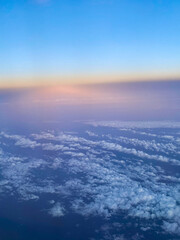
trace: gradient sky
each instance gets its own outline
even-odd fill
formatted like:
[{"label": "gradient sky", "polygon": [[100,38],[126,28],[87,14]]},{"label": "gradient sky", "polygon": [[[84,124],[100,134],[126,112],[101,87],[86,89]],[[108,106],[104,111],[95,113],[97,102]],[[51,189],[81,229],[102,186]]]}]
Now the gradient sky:
[{"label": "gradient sky", "polygon": [[76,81],[80,78],[80,82],[97,81],[105,81],[143,79],[175,79],[180,78],[180,0],[60,0],[0,0],[0,86],[13,85],[19,83],[23,85],[48,80],[60,81],[72,79]]}]

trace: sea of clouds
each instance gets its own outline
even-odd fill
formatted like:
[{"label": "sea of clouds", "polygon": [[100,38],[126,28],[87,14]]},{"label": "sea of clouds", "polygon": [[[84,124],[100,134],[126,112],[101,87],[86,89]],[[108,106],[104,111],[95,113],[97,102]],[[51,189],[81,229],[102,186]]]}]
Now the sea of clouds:
[{"label": "sea of clouds", "polygon": [[[73,133],[53,131],[46,131],[37,133],[33,133],[26,136],[15,134],[5,131],[0,131],[0,171],[1,175],[0,188],[1,193],[7,195],[16,195],[21,201],[38,201],[42,198],[43,194],[48,194],[50,199],[49,204],[49,209],[46,210],[50,216],[60,218],[71,212],[75,213],[87,218],[94,217],[99,217],[105,219],[110,219],[116,216],[126,215],[129,219],[138,219],[143,220],[139,226],[143,232],[151,231],[158,226],[159,230],[162,234],[172,234],[172,239],[177,239],[180,233],[180,123],[173,122],[87,122],[81,124],[87,128],[80,132]],[[41,158],[36,156],[37,151],[41,153]],[[126,239],[123,235],[119,235],[119,239]],[[118,239],[118,236],[115,236],[108,239]],[[18,149],[24,150],[22,155]],[[47,178],[46,171],[50,172]],[[17,151],[10,151],[15,148]],[[66,205],[62,199],[65,199]]]}]

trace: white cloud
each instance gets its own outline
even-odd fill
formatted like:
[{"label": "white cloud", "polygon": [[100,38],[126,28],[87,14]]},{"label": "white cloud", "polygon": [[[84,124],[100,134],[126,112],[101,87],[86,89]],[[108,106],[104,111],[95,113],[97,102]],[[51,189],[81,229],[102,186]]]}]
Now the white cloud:
[{"label": "white cloud", "polygon": [[92,137],[97,137],[98,135],[99,134],[95,134],[95,133],[90,131],[86,131],[87,134]]},{"label": "white cloud", "polygon": [[10,135],[3,132],[0,133],[2,135],[0,136],[6,137],[4,138],[15,140],[15,144],[16,146],[20,146],[24,148],[34,148],[40,146],[40,144],[35,141],[29,139],[19,135]]},{"label": "white cloud", "polygon": [[[180,213],[180,188],[179,184],[180,178],[179,174],[174,175],[173,171],[177,169],[173,164],[179,164],[179,161],[171,158],[171,152],[175,153],[177,146],[175,142],[169,144],[170,138],[162,139],[154,135],[155,141],[145,140],[142,135],[140,139],[129,136],[120,136],[106,135],[102,136],[98,134],[98,127],[92,132],[102,138],[96,142],[91,139],[63,133],[44,132],[39,134],[33,134],[34,141],[29,138],[16,135],[8,135],[4,133],[5,139],[13,139],[15,147],[19,146],[26,147],[36,145],[41,147],[44,152],[43,159],[35,159],[24,156],[23,157],[8,153],[3,150],[0,153],[0,166],[2,177],[0,184],[1,191],[7,192],[7,186],[12,187],[8,190],[12,194],[16,192],[22,200],[38,200],[43,192],[49,195],[49,199],[56,199],[50,202],[52,208],[47,211],[51,216],[58,217],[62,217],[66,212],[73,211],[84,216],[100,216],[103,218],[109,218],[124,211],[129,218],[139,218],[141,231],[152,230],[155,223],[164,231],[175,234],[180,235],[180,221],[179,217]],[[171,168],[163,168],[164,161],[168,167],[171,162]],[[68,202],[66,209],[63,201]],[[164,132],[165,137],[171,133]],[[146,160],[156,160],[156,162],[148,161]],[[139,146],[143,150],[138,150]],[[144,129],[145,133],[149,131]],[[152,154],[148,153],[150,149]],[[161,163],[160,167],[157,163]]]},{"label": "white cloud", "polygon": [[179,236],[180,232],[180,222],[179,224],[174,222],[175,223],[169,223],[171,222],[164,221],[163,226],[164,230],[166,231],[174,234],[178,234]]},{"label": "white cloud", "polygon": [[64,216],[65,212],[64,208],[62,207],[60,203],[56,203],[49,211],[49,214],[53,216],[54,217],[60,217]]},{"label": "white cloud", "polygon": [[138,122],[130,121],[125,122],[117,121],[88,121],[90,122],[86,122],[86,124],[89,124],[96,127],[99,126],[109,127],[120,128],[142,128],[146,129],[151,128],[180,128],[180,122],[170,121],[136,121]]}]

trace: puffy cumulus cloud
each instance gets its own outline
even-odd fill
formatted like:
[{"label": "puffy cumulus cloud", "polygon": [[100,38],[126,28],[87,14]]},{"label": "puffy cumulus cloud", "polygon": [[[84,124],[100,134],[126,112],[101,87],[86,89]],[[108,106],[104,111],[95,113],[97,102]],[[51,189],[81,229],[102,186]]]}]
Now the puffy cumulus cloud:
[{"label": "puffy cumulus cloud", "polygon": [[12,135],[2,132],[1,131],[0,135],[4,137],[4,138],[11,139],[15,141],[15,145],[18,146],[25,148],[32,148],[39,147],[40,145],[40,143],[35,142],[37,141],[31,140],[29,139],[19,135]]},{"label": "puffy cumulus cloud", "polygon": [[178,234],[179,236],[180,232],[180,223],[174,223],[176,222],[172,223],[169,222],[165,221],[164,221],[163,226],[164,229],[169,232],[174,234]]},{"label": "puffy cumulus cloud", "polygon": [[34,138],[38,140],[45,139],[54,140],[54,135],[52,133],[48,132],[43,132],[40,134],[31,134]]},{"label": "puffy cumulus cloud", "polygon": [[[102,129],[95,127],[92,131],[86,130],[83,136],[78,134],[47,132],[36,133],[26,137],[15,135],[2,134],[2,139],[12,139],[15,147],[34,146],[41,147],[43,158],[30,158],[26,156],[17,156],[7,152],[2,144],[0,154],[0,169],[2,177],[0,184],[0,192],[8,192],[12,195],[16,192],[21,199],[25,200],[38,201],[42,194],[48,194],[48,199],[56,199],[48,203],[52,205],[48,212],[52,217],[63,217],[66,213],[73,212],[86,217],[96,216],[106,219],[111,219],[115,216],[122,220],[122,226],[124,216],[120,214],[125,213],[126,220],[131,219],[138,218],[140,223],[139,227],[143,233],[150,230],[153,231],[154,225],[158,226],[160,230],[171,234],[180,235],[180,200],[180,175],[177,170],[179,166],[173,166],[179,164],[179,160],[173,159],[170,154],[176,154],[177,146],[177,142],[169,143],[172,138],[161,138],[154,136],[154,141],[146,140],[148,135],[144,134],[139,135],[131,131],[132,137],[124,131],[124,136],[115,131],[115,135],[108,127],[106,130],[106,134],[102,135]],[[173,133],[164,129],[164,136],[172,135],[174,140]],[[149,128],[142,131],[149,134]],[[114,239],[118,239],[119,235],[114,235]],[[139,235],[133,239],[141,239]],[[16,143],[20,141],[21,145]]]},{"label": "puffy cumulus cloud", "polygon": [[48,211],[51,216],[56,217],[60,217],[64,216],[65,212],[65,210],[60,203],[57,203]]},{"label": "puffy cumulus cloud", "polygon": [[54,144],[50,143],[43,143],[45,144],[41,144],[43,150],[52,151],[66,150],[70,150],[69,149],[68,147],[64,147],[63,145]]},{"label": "puffy cumulus cloud", "polygon": [[[147,121],[141,122],[140,121],[136,122],[128,121],[130,122],[110,121],[91,121],[89,122],[85,122],[85,124],[90,125],[94,127],[102,127],[113,128],[117,129],[121,132],[126,131],[124,132],[129,132],[135,134],[151,137],[151,140],[155,138],[158,139],[164,139],[172,142],[176,144],[180,142],[178,135],[178,131],[180,128],[180,122],[168,121],[157,121],[145,122]],[[161,129],[161,130],[165,129],[169,129],[172,134],[172,130],[176,130],[176,132],[173,131],[173,135],[166,134],[162,132],[161,134],[157,134],[157,129]],[[145,131],[142,130],[147,130]]]},{"label": "puffy cumulus cloud", "polygon": [[99,135],[91,131],[86,131],[87,134],[91,137],[97,137]]},{"label": "puffy cumulus cloud", "polygon": [[[131,154],[136,156],[140,158],[144,158],[147,159],[160,161],[165,162],[169,162],[176,165],[180,165],[180,161],[173,159],[169,158],[166,156],[149,154],[143,151],[137,150],[134,148],[130,148],[124,147],[119,144],[113,142],[101,141],[94,141],[85,139],[85,138],[74,136],[63,134],[63,133],[59,135],[54,135],[47,133],[44,133],[40,134],[32,135],[37,139],[43,139],[57,141],[74,144],[74,143],[84,145],[88,147],[90,146],[93,147],[99,147],[107,149],[113,151],[118,151],[127,154]],[[169,147],[169,151],[173,151],[177,148],[172,144],[165,144],[167,145],[161,144],[157,144],[150,142],[139,140],[131,139],[127,141],[127,139],[126,139],[125,143],[132,143],[135,147],[138,144],[142,146],[147,150],[151,150],[160,151],[164,146],[164,149],[168,150],[167,148]],[[124,138],[120,138],[118,139],[122,139]]]},{"label": "puffy cumulus cloud", "polygon": [[39,134],[32,134],[33,137],[37,140],[48,140],[61,142],[65,143],[69,142],[67,143],[78,144],[76,143],[85,144],[97,144],[93,141],[91,141],[81,137],[68,134],[66,134],[62,132],[58,134],[55,135],[55,134],[43,132]]},{"label": "puffy cumulus cloud", "polygon": [[[114,143],[102,141],[101,144],[102,147],[106,149],[117,151],[128,154],[131,154],[141,158],[156,160],[166,162],[170,161],[172,160],[168,158],[160,155],[150,155],[142,151],[136,150],[135,148],[131,149],[131,148],[122,147],[121,145]],[[179,164],[179,161],[177,161],[177,164]]]},{"label": "puffy cumulus cloud", "polygon": [[[11,139],[15,141],[15,145],[24,148],[31,148],[33,149],[37,147],[41,147],[44,150],[50,151],[54,151],[65,150],[63,151],[72,150],[68,147],[64,147],[63,145],[48,143],[38,143],[37,141],[29,139],[19,135],[10,135],[3,132],[2,131],[1,135],[6,138]],[[45,139],[48,138],[49,140],[49,136],[52,136],[50,133],[46,133],[48,134],[45,134]],[[40,137],[38,138],[37,136],[37,139],[43,139],[43,136],[42,138]],[[36,135],[33,136],[36,137]],[[51,141],[51,137],[50,138]]]},{"label": "puffy cumulus cloud", "polygon": [[[124,170],[124,174],[117,169],[117,166],[111,166],[111,170],[104,162],[104,167],[102,165],[91,161],[83,163],[76,160],[71,161],[70,168],[73,172],[81,173],[87,173],[88,179],[87,185],[80,181],[71,182],[66,184],[66,187],[80,193],[81,197],[73,202],[72,206],[73,210],[80,214],[87,216],[94,215],[109,217],[120,210],[127,210],[130,216],[145,219],[149,219],[153,220],[158,219],[166,219],[169,224],[171,222],[178,226],[179,222],[179,205],[178,207],[179,190],[179,186],[173,187],[159,182],[160,178],[152,177],[148,180],[147,173],[152,171],[156,177],[159,173],[154,168],[146,169],[141,165],[135,174],[132,166],[131,170],[134,173]],[[83,200],[82,196],[85,197],[91,195],[93,200],[88,203]],[[139,177],[143,183],[133,180],[135,177],[137,180],[140,171],[145,173]],[[177,227],[175,233],[180,234]],[[162,227],[168,232],[169,228]]]},{"label": "puffy cumulus cloud", "polygon": [[17,140],[15,144],[15,145],[20,146],[24,148],[30,147],[28,148],[34,148],[40,146],[40,144],[39,144],[35,141],[33,141],[29,139],[23,138],[21,138]]},{"label": "puffy cumulus cloud", "polygon": [[108,138],[114,141],[121,142],[125,144],[132,145],[136,147],[140,147],[145,149],[146,150],[161,152],[168,154],[174,152],[172,153],[177,153],[178,149],[177,146],[172,143],[166,143],[158,142],[154,140],[142,140],[135,138],[131,138],[122,136],[118,137],[112,137],[111,135],[107,135],[107,139]]},{"label": "puffy cumulus cloud", "polygon": [[22,199],[27,201],[28,199],[28,201],[31,200],[38,200],[39,198],[40,197],[34,194],[27,194],[29,193],[25,194],[22,198]]}]

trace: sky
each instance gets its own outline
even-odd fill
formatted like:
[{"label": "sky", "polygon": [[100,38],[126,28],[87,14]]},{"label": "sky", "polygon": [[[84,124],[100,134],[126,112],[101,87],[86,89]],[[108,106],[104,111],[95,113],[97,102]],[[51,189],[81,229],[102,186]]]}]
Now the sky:
[{"label": "sky", "polygon": [[0,87],[27,86],[32,86],[37,84],[70,82],[77,83],[125,81],[138,80],[155,80],[180,79],[180,23],[180,0],[174,0],[71,0],[0,0],[0,7]]}]

